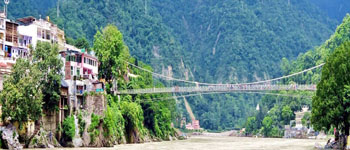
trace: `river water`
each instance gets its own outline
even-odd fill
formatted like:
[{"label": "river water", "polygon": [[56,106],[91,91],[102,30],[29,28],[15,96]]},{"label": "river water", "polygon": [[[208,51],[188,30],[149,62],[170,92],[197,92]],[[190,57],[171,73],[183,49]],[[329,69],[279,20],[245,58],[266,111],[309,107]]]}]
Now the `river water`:
[{"label": "river water", "polygon": [[52,150],[110,150],[114,149],[121,150],[313,150],[316,144],[323,145],[326,143],[326,140],[304,139],[292,139],[270,138],[259,138],[239,137],[217,136],[193,136],[186,140],[156,142],[140,144],[131,144],[119,145],[112,148],[56,148]]}]

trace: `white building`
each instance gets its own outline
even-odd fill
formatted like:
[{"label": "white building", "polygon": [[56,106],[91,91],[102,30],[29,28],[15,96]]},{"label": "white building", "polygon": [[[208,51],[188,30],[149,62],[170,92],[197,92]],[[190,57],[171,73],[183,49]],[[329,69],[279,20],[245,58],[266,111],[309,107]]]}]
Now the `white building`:
[{"label": "white building", "polygon": [[39,41],[53,43],[59,44],[58,45],[60,50],[63,50],[65,42],[64,31],[58,28],[57,25],[54,24],[50,22],[48,17],[47,20],[39,19],[38,21],[36,18],[32,17],[28,17],[24,18],[17,19],[17,21],[21,24],[18,28],[18,33],[22,35],[32,36],[32,44],[34,49],[38,42]]}]

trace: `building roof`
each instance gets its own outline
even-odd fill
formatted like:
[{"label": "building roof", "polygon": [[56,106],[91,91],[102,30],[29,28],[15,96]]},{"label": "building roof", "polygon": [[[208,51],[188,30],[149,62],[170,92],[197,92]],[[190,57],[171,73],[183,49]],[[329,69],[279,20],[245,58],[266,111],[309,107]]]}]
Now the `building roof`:
[{"label": "building roof", "polygon": [[22,24],[30,24],[36,20],[36,18],[32,16],[28,16],[30,17],[26,17],[17,19],[18,22]]}]

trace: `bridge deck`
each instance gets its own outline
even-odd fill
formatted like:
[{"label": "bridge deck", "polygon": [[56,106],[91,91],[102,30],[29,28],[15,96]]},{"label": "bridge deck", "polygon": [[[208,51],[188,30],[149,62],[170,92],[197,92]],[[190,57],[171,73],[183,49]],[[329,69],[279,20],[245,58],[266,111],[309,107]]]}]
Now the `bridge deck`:
[{"label": "bridge deck", "polygon": [[183,87],[172,87],[160,88],[138,89],[131,89],[118,92],[117,94],[144,94],[163,93],[184,93],[205,92],[228,92],[249,91],[285,91],[285,90],[289,91],[293,90],[310,91],[315,91],[316,89],[316,85],[274,85],[261,84],[257,85],[231,85],[209,86],[205,86]]}]

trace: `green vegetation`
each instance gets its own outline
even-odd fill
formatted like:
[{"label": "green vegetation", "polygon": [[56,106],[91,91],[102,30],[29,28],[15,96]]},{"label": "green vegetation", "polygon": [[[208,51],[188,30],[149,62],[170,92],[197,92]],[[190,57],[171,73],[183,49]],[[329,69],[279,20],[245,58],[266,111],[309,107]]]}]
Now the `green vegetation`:
[{"label": "green vegetation", "polygon": [[[278,76],[282,74],[278,66],[282,58],[293,59],[299,54],[319,44],[328,37],[335,26],[335,21],[329,19],[316,7],[307,0],[295,1],[288,2],[283,0],[265,1],[252,0],[246,1],[173,1],[169,0],[157,1],[146,1],[140,0],[128,1],[66,0],[60,2],[60,18],[56,17],[56,8],[51,4],[46,6],[53,8],[48,12],[52,21],[65,29],[67,36],[75,39],[85,37],[90,43],[94,42],[93,35],[103,27],[112,24],[117,26],[124,35],[125,44],[130,50],[130,54],[136,58],[135,63],[142,61],[152,66],[154,71],[159,73],[172,74],[174,77],[213,83],[232,83],[261,80]],[[251,94],[222,94],[211,96],[202,96],[187,98],[202,127],[211,130],[222,130],[243,127],[246,117],[254,115],[254,108],[258,103],[262,96]],[[138,88],[139,78],[133,79],[128,83],[124,82],[122,78],[118,78],[118,88]],[[109,57],[111,63],[116,62],[115,68],[105,70],[110,72],[117,68],[127,65],[116,61],[122,61]],[[77,46],[87,45],[85,41],[76,43],[83,40],[71,40],[67,37],[67,42]],[[148,99],[156,96],[134,96],[132,100]],[[187,114],[181,102],[178,111],[185,116]],[[17,0],[11,4],[18,9],[23,8]],[[161,81],[166,85],[182,85],[181,83]],[[20,13],[12,16],[21,17]],[[114,75],[124,73],[115,72]],[[104,63],[105,67],[111,64]],[[313,80],[319,80],[316,76]],[[40,7],[33,3],[35,7]]]},{"label": "green vegetation", "polygon": [[12,69],[12,72],[9,77],[5,80],[4,84],[4,88],[0,95],[0,99],[2,107],[2,120],[6,120],[10,118],[12,123],[17,121],[21,124],[26,122],[29,120],[37,120],[41,117],[42,113],[42,106],[43,96],[42,92],[37,83],[39,82],[41,76],[39,70],[35,67],[30,65],[30,61],[19,59]]},{"label": "green vegetation", "polygon": [[66,142],[67,141],[72,141],[75,136],[75,128],[76,130],[74,116],[70,116],[68,117],[64,120],[62,124],[63,132],[63,136]]},{"label": "green vegetation", "polygon": [[314,97],[312,102],[313,106],[312,112],[311,121],[316,130],[320,130],[325,129],[327,132],[331,127],[335,127],[347,136],[349,135],[350,123],[350,75],[348,72],[350,69],[350,63],[348,59],[350,58],[350,42],[346,42],[337,48],[328,58],[322,70],[322,74],[321,81],[318,83],[317,88],[316,96]]},{"label": "green vegetation", "polygon": [[112,101],[110,105],[106,107],[108,108],[107,109],[105,113],[105,118],[103,118],[104,132],[104,136],[107,138],[111,139],[111,141],[120,141],[124,135],[124,129],[125,131],[124,124],[124,119],[122,115],[118,105],[114,102]]},{"label": "green vegetation", "polygon": [[57,57],[59,54],[59,50],[57,45],[53,45],[47,42],[38,42],[35,51],[33,51],[33,55],[32,59],[33,63],[35,63],[38,69],[41,73],[41,78],[39,82],[40,87],[44,89],[42,90],[43,96],[43,109],[46,110],[51,111],[58,110],[58,105],[60,97],[60,91],[62,74],[61,71],[63,66],[63,62]]},{"label": "green vegetation", "polygon": [[[188,84],[165,81],[153,81],[151,74],[140,71],[124,62],[127,61],[156,72],[196,81],[216,83],[231,83],[256,81],[294,73],[323,63],[333,50],[349,39],[349,30],[350,18],[346,17],[333,36],[324,44],[311,51],[305,52],[322,42],[330,35],[336,21],[328,19],[311,1],[304,0],[287,2],[283,0],[263,1],[258,0],[236,1],[187,1],[181,0],[145,1],[141,0],[125,1],[64,0],[60,4],[61,17],[57,18],[53,0],[49,0],[38,4],[30,0],[12,0],[8,10],[18,10],[9,12],[11,18],[33,15],[37,17],[48,10],[52,21],[64,29],[67,36],[67,43],[90,50],[90,42],[101,62],[100,77],[106,78],[108,94],[113,86],[119,89],[132,89],[164,86],[160,82],[168,86],[176,85],[183,86]],[[217,131],[243,127],[245,123],[250,126],[249,132],[257,134],[267,130],[266,136],[276,136],[275,129],[282,129],[294,116],[292,112],[300,110],[302,105],[311,106],[311,100],[307,98],[292,98],[277,96],[263,96],[255,94],[215,94],[187,98],[201,126],[212,131]],[[103,126],[107,131],[116,130],[115,137],[130,135],[119,131],[130,127],[118,125],[120,124],[132,125],[145,130],[142,134],[146,134],[165,139],[173,133],[169,123],[173,122],[178,128],[179,122],[174,121],[185,117],[190,120],[181,101],[177,104],[172,100],[151,101],[154,99],[160,99],[171,96],[166,94],[126,95],[120,99],[109,94],[109,108],[122,115],[123,121],[116,121],[115,116],[107,115],[104,119],[108,125]],[[45,107],[57,103],[57,81],[49,84],[50,93],[38,93],[36,97],[45,96]],[[321,80],[320,69],[315,72],[308,72],[305,76],[292,79],[298,83],[316,83]],[[272,120],[271,126],[263,126],[263,120],[267,117]],[[122,110],[121,106],[137,110],[136,114]],[[12,87],[22,87],[22,83],[11,81]],[[325,0],[321,0],[318,5],[323,9]],[[256,112],[255,107],[258,103],[262,111]],[[4,105],[18,106],[18,103],[9,103]],[[17,94],[10,87],[6,90],[14,92],[12,96]],[[306,92],[297,95],[312,96]],[[339,5],[340,1],[336,0],[332,5]],[[30,98],[30,100],[36,99],[39,104],[41,98]],[[245,122],[248,116],[252,116],[249,122]],[[290,84],[292,80],[288,80],[283,83]],[[285,94],[296,94],[282,91]],[[137,76],[129,76],[128,72]],[[52,79],[59,79],[55,75]],[[143,121],[143,125],[136,125]],[[299,55],[302,51],[307,53]],[[145,65],[142,61],[152,66]],[[126,120],[130,118],[138,120]]]},{"label": "green vegetation", "polygon": [[98,128],[100,124],[100,116],[93,114],[91,114],[91,123],[88,129],[88,130],[90,137],[91,140],[90,143],[94,143],[95,142],[97,137],[99,136],[100,132]]},{"label": "green vegetation", "polygon": [[[46,0],[38,2],[37,0],[10,0],[10,4],[8,5],[8,9],[9,13],[8,16],[9,18],[14,20],[18,18],[30,16],[34,16],[38,18],[41,16],[41,18],[45,18],[48,10],[52,8],[56,5],[57,0]],[[3,1],[1,4],[0,2],[1,9],[1,11],[4,4]],[[19,10],[21,11],[16,11]]]},{"label": "green vegetation", "polygon": [[[346,109],[342,109],[341,106],[346,104],[343,98],[345,89],[346,82],[341,79],[337,79],[334,77],[342,77],[346,78],[346,74],[341,74],[341,66],[339,63],[333,65],[332,70],[327,69],[327,64],[322,70],[329,74],[322,74],[322,79],[320,68],[313,72],[311,71],[302,76],[287,80],[284,81],[285,83],[314,84],[319,82],[318,88],[317,95],[311,101],[308,97],[314,96],[310,93],[304,92],[294,94],[306,96],[303,98],[287,98],[264,96],[260,103],[261,111],[255,114],[247,120],[246,125],[247,130],[245,131],[249,134],[258,134],[259,132],[261,121],[258,116],[271,116],[273,118],[273,124],[278,128],[283,129],[283,125],[288,125],[291,118],[295,118],[292,112],[300,110],[302,106],[306,105],[312,108],[312,115],[307,113],[302,119],[302,123],[305,125],[310,126],[310,118],[312,124],[315,129],[328,131],[332,127],[340,127],[343,131],[345,126],[340,126],[340,118],[336,118],[341,116]],[[281,63],[281,67],[285,75],[295,73],[320,64],[326,61],[337,60],[343,58],[342,63],[346,63],[345,57],[345,53],[339,54],[335,54],[336,49],[342,49],[346,46],[339,46],[349,41],[350,29],[350,17],[348,14],[344,19],[342,24],[338,26],[336,32],[323,44],[321,46],[309,51],[304,54],[300,54],[298,58],[291,62],[284,58]],[[341,97],[332,97],[332,91],[338,93]],[[330,77],[332,73],[337,76]],[[334,109],[338,111],[333,111],[334,107],[340,110]],[[329,58],[331,54],[334,58]],[[346,50],[337,50],[341,52]],[[344,57],[336,58],[338,56],[342,56]],[[288,92],[279,92],[285,94]],[[290,112],[288,107],[290,107],[291,112]],[[333,70],[339,68],[340,70]],[[319,90],[321,87],[322,91]]]},{"label": "green vegetation", "polygon": [[83,118],[81,111],[78,116],[79,133],[82,138],[86,125],[85,119],[84,121]]},{"label": "green vegetation", "polygon": [[[120,99],[116,96],[109,94],[108,96],[108,106],[103,119],[104,125],[104,136],[114,141],[121,141],[122,137],[126,137],[127,141],[132,143],[137,142],[142,142],[145,136],[149,136],[149,135],[163,139],[168,139],[168,136],[174,134],[174,130],[171,126],[171,122],[175,119],[176,110],[174,101],[172,100],[159,102],[151,100],[154,98],[161,98],[169,95],[162,94],[128,95],[123,95]],[[151,73],[143,72],[131,66],[128,67],[126,61],[130,62],[145,68],[152,70],[152,68],[129,56],[128,48],[123,41],[122,35],[118,29],[115,26],[109,25],[101,31],[96,33],[94,43],[94,49],[101,63],[100,67],[105,69],[101,69],[99,73],[100,76],[106,78],[109,87],[115,86],[113,81],[117,81],[117,86],[119,90],[124,89],[148,88],[154,85]],[[154,86],[162,86],[162,84],[158,83]],[[128,73],[135,75],[130,77]]]},{"label": "green vegetation", "polygon": [[125,44],[124,46],[123,37],[121,33],[117,28],[116,26],[108,25],[108,26],[104,28],[102,32],[98,31],[95,36],[94,43],[94,50],[96,53],[96,55],[101,63],[99,67],[99,74],[100,78],[103,78],[111,84],[112,81],[116,79],[119,84],[122,81],[124,81],[123,77],[127,72],[127,65],[126,61],[128,61],[129,55],[128,47]]},{"label": "green vegetation", "polygon": [[4,90],[0,94],[0,100],[3,107],[2,112],[2,119],[11,118],[11,121],[15,122],[17,121],[21,124],[26,122],[30,119],[36,121],[42,116],[42,109],[49,110],[56,110],[58,106],[60,87],[62,62],[57,58],[58,52],[57,45],[52,45],[48,43],[41,43],[39,42],[36,47],[31,60],[27,60],[19,59],[12,69],[12,72],[8,78],[4,81]]}]

